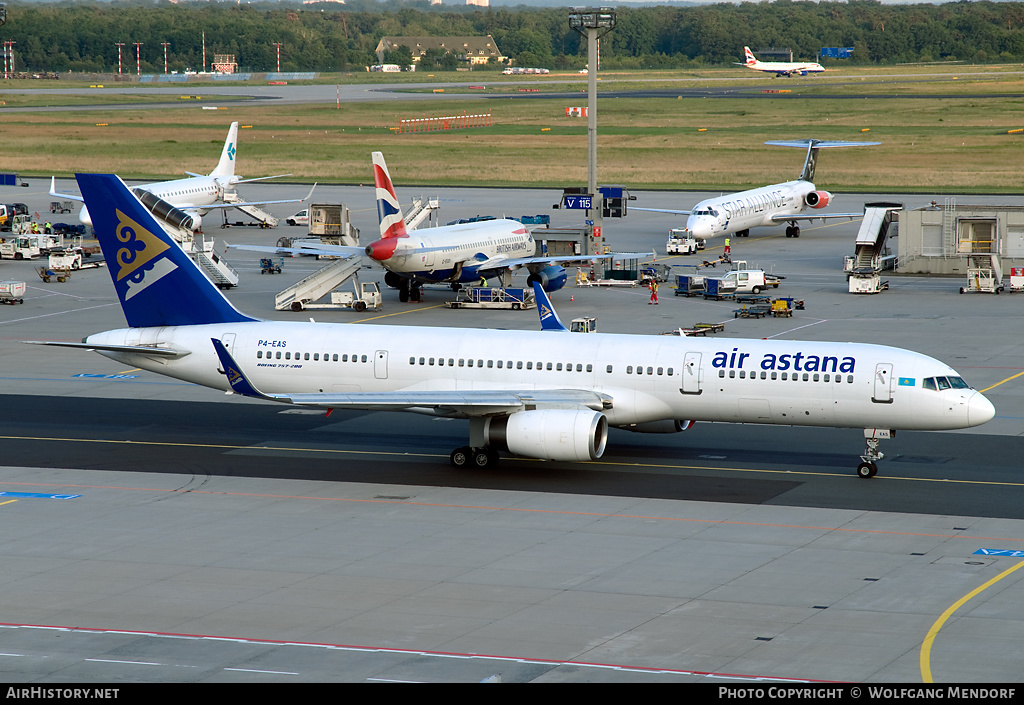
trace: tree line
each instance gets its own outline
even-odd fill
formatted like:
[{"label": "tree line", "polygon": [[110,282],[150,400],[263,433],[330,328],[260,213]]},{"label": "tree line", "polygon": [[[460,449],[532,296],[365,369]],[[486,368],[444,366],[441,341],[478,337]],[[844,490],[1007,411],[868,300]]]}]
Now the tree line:
[{"label": "tree line", "polygon": [[[8,23],[0,29],[1,40],[13,42],[18,70],[116,72],[119,41],[124,72],[136,73],[136,42],[143,73],[163,73],[165,42],[170,71],[202,70],[204,31],[207,68],[216,54],[234,54],[240,67],[253,71],[274,71],[279,42],[282,71],[351,71],[379,62],[374,50],[382,36],[491,36],[513,65],[572,70],[586,65],[586,40],[568,26],[567,8],[431,6],[424,0],[351,0],[343,5],[199,3],[159,2],[8,4]],[[693,68],[730,65],[742,59],[743,46],[789,48],[797,59],[816,59],[821,47],[854,47],[852,58],[822,63],[886,64],[957,60],[981,63],[1024,62],[1024,3],[979,1],[889,6],[873,0],[841,2],[801,2],[778,0],[771,3],[754,3],[617,8],[617,26],[601,40],[602,68]],[[457,58],[437,51],[426,59],[430,69],[451,70],[466,65]]]}]

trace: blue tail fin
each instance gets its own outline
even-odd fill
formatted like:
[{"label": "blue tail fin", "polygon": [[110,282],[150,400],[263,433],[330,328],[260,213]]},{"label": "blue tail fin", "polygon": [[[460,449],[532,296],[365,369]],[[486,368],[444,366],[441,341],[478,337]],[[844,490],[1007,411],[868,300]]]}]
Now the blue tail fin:
[{"label": "blue tail fin", "polygon": [[542,331],[554,330],[559,331],[567,331],[568,329],[563,325],[553,307],[548,296],[539,282],[534,282],[532,285],[534,290]]},{"label": "blue tail fin", "polygon": [[250,321],[255,320],[237,311],[183,250],[166,233],[151,214],[116,175],[77,174],[78,184],[92,218],[93,226],[126,318],[130,327],[149,327]]}]

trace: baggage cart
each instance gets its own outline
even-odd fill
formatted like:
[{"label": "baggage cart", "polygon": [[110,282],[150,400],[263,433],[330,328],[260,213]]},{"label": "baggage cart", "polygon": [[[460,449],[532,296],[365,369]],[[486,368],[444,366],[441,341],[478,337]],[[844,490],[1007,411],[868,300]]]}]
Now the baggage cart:
[{"label": "baggage cart", "polygon": [[19,281],[2,281],[0,284],[0,303],[13,305],[14,304],[24,304],[23,298],[26,288],[25,282]]}]

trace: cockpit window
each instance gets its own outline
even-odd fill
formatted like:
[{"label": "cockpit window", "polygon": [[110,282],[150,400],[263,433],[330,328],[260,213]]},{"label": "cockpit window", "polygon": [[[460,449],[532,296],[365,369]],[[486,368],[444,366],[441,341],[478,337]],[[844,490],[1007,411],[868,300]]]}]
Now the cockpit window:
[{"label": "cockpit window", "polygon": [[949,376],[940,376],[942,377],[925,378],[922,383],[922,388],[936,391],[940,391],[950,389],[970,389],[970,385],[965,382],[961,377]]}]

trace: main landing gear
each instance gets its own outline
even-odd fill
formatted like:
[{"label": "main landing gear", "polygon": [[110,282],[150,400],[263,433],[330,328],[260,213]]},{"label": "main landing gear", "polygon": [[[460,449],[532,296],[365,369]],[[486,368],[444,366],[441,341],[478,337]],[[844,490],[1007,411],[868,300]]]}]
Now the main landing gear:
[{"label": "main landing gear", "polygon": [[875,476],[878,472],[877,461],[884,459],[884,454],[878,450],[881,438],[891,438],[895,436],[895,431],[891,431],[886,429],[865,429],[866,448],[865,453],[861,456],[862,462],[857,468],[857,474],[860,478],[869,479]]},{"label": "main landing gear", "polygon": [[466,446],[455,449],[451,454],[450,461],[453,467],[458,468],[471,467],[479,469],[483,469],[493,467],[497,465],[499,460],[499,456],[496,450],[489,448],[474,448]]},{"label": "main landing gear", "polygon": [[800,227],[794,224],[786,227],[786,238],[800,238]]}]

